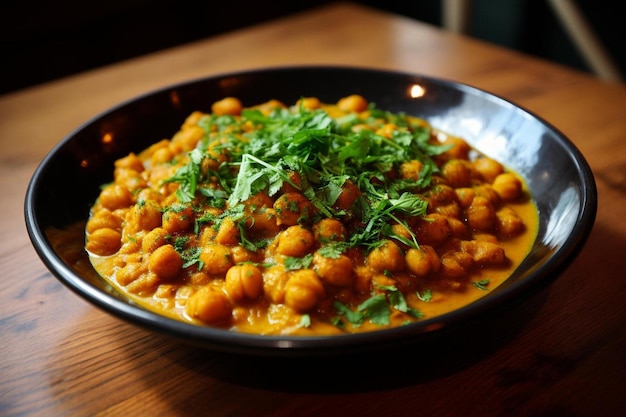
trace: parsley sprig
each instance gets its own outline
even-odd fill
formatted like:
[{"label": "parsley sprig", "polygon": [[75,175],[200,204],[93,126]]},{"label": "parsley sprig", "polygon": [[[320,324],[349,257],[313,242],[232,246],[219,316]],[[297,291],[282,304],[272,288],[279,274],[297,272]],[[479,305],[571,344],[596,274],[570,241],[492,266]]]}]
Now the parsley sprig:
[{"label": "parsley sprig", "polygon": [[[385,237],[393,238],[415,248],[418,244],[414,234],[410,239],[393,233],[391,224],[404,225],[408,231],[404,218],[426,214],[427,203],[418,192],[430,185],[431,175],[438,170],[432,157],[444,151],[447,147],[431,144],[429,128],[412,122],[407,116],[379,110],[372,104],[365,120],[353,114],[334,119],[322,109],[310,110],[303,108],[278,108],[266,115],[257,109],[245,109],[240,117],[208,116],[200,121],[208,134],[188,156],[188,162],[166,181],[179,183],[178,197],[181,202],[189,202],[200,196],[225,201],[231,209],[262,190],[273,196],[287,183],[298,189],[314,204],[321,216],[340,217],[349,214],[336,208],[335,204],[347,180],[356,184],[361,193],[351,212],[359,217],[361,225],[357,227],[349,240],[349,245],[371,247]],[[209,140],[216,131],[220,134],[220,144],[212,150],[227,150],[229,158],[217,171],[202,172],[203,159],[211,157],[206,151]],[[389,174],[403,162],[418,159],[423,165],[420,180],[408,181]],[[358,123],[373,124],[382,121],[400,126],[392,138],[383,137],[368,129],[355,130],[351,127]],[[293,183],[288,174],[291,170],[297,172],[302,180],[301,185]],[[243,124],[256,126],[252,131],[242,129]]]},{"label": "parsley sprig", "polygon": [[334,301],[334,306],[339,315],[334,320],[335,325],[341,326],[342,322],[342,318],[349,322],[353,327],[360,327],[366,320],[370,320],[374,324],[382,326],[386,326],[390,324],[391,311],[396,310],[415,318],[419,318],[423,317],[423,313],[416,309],[409,306],[401,291],[397,287],[388,285],[379,287],[377,292],[357,306],[354,311],[347,306],[338,301]]}]

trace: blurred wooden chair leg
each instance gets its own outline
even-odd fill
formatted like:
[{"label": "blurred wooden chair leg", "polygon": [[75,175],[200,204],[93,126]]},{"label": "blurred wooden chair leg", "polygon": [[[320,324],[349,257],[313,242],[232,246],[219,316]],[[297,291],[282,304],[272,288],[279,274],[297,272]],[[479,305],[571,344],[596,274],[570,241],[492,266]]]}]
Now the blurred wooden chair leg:
[{"label": "blurred wooden chair leg", "polygon": [[601,78],[612,81],[620,82],[624,81],[619,69],[608,52],[573,1],[567,0],[549,0],[549,3],[560,21],[591,68]]},{"label": "blurred wooden chair leg", "polygon": [[[570,0],[547,0],[557,17],[580,52],[595,74],[604,79],[616,82],[625,82],[619,68],[574,2]],[[472,0],[442,0],[443,27],[452,32],[463,34],[468,34]]]},{"label": "blurred wooden chair leg", "polygon": [[469,27],[469,20],[470,16],[471,0],[443,0],[443,26],[448,30],[456,33],[467,34]]}]

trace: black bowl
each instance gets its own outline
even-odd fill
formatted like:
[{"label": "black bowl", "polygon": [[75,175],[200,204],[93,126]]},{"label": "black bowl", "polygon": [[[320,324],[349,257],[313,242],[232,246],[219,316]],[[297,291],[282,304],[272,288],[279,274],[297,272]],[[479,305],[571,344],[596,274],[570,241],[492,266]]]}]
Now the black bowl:
[{"label": "black bowl", "polygon": [[[597,207],[597,193],[592,172],[580,152],[564,135],[538,116],[506,100],[464,84],[412,74],[358,68],[313,66],[302,67],[270,68],[215,76],[163,88],[121,104],[91,119],[63,139],[43,160],[32,177],[25,199],[25,217],[27,229],[35,249],[45,265],[63,284],[94,305],[126,321],[198,346],[224,352],[266,355],[311,355],[361,351],[424,340],[445,329],[452,330],[475,318],[520,300],[553,281],[571,263],[586,241],[594,223]],[[187,115],[196,110],[209,111],[211,103],[226,96],[238,96],[245,105],[253,105],[274,98],[291,104],[304,96],[316,96],[326,102],[335,102],[340,98],[354,93],[361,94],[380,108],[415,115],[428,120],[433,126],[462,137],[479,150],[511,167],[524,177],[540,211],[540,224],[537,238],[529,255],[507,281],[480,300],[453,312],[402,327],[360,334],[312,337],[250,335],[175,321],[141,308],[114,290],[95,274],[88,263],[80,260],[82,245],[74,251],[53,244],[48,231],[86,222],[90,206],[99,193],[99,185],[112,180],[112,165],[114,160],[131,152],[138,152],[152,143],[176,132]],[[410,94],[414,86],[421,88],[422,95]]]}]

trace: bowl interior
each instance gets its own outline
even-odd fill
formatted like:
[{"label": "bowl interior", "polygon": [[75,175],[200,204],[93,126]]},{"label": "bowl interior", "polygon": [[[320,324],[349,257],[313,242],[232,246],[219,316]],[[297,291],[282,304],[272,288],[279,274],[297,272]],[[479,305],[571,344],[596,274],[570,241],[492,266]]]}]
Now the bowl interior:
[{"label": "bowl interior", "polygon": [[[557,130],[539,117],[508,101],[472,87],[450,81],[409,74],[358,68],[334,67],[290,67],[241,72],[197,80],[164,88],[121,104],[83,124],[61,141],[44,159],[32,177],[25,200],[26,225],[34,247],[44,263],[59,280],[88,301],[123,319],[205,347],[238,352],[317,352],[390,343],[409,337],[414,338],[466,320],[551,282],[571,261],[584,244],[595,220],[597,200],[593,175],[583,157],[572,143]],[[525,178],[540,211],[539,233],[531,253],[509,280],[482,299],[458,311],[400,328],[355,335],[304,338],[245,335],[217,329],[199,327],[164,318],[140,308],[115,291],[83,263],[79,265],[51,244],[47,231],[86,221],[90,207],[98,194],[100,185],[112,180],[112,165],[114,160],[131,152],[138,152],[157,140],[169,137],[178,130],[186,116],[196,110],[209,112],[211,103],[226,96],[238,96],[245,105],[254,105],[274,98],[290,104],[304,96],[317,96],[323,101],[332,102],[353,93],[361,94],[380,108],[415,115],[428,120],[433,126],[463,138],[479,150],[515,170]]]}]

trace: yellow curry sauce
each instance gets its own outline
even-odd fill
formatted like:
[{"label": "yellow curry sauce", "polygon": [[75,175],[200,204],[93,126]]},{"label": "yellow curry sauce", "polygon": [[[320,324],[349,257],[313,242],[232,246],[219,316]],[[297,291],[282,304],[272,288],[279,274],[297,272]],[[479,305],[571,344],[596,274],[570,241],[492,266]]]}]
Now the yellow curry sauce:
[{"label": "yellow curry sauce", "polygon": [[473,302],[501,284],[526,256],[537,234],[538,212],[522,180],[498,162],[474,151],[463,139],[443,134],[420,118],[383,111],[357,94],[328,105],[311,96],[288,106],[276,100],[245,108],[237,98],[229,97],[214,103],[210,113],[193,112],[172,139],[163,139],[138,154],[131,153],[115,162],[113,183],[104,185],[86,226],[86,249],[92,264],[103,278],[146,308],[188,322],[251,333],[311,335],[353,333],[401,325],[448,312]]}]

